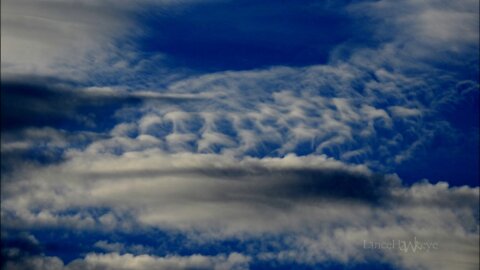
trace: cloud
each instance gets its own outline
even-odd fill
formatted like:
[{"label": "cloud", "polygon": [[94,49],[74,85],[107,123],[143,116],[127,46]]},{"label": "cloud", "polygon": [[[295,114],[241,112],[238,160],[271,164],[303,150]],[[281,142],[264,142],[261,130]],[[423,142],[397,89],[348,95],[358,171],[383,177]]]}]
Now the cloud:
[{"label": "cloud", "polygon": [[[36,76],[60,78],[77,82],[84,85],[92,84],[116,84],[120,78],[123,82],[134,81],[139,85],[138,74],[153,69],[160,73],[166,70],[153,63],[160,61],[164,62],[162,53],[151,54],[147,57],[144,53],[137,48],[136,40],[144,34],[142,25],[137,23],[136,19],[147,9],[161,9],[170,6],[185,5],[192,1],[145,0],[133,3],[129,1],[112,1],[108,0],[96,1],[87,0],[77,1],[59,1],[55,0],[41,1],[22,0],[18,1],[6,0],[3,4],[1,20],[2,38],[2,62],[2,80],[16,78],[20,76]],[[164,75],[165,78],[178,76],[173,74]],[[117,76],[120,71],[123,76]]]},{"label": "cloud", "polygon": [[[368,1],[356,3],[348,7],[352,15],[362,17],[367,16],[375,25],[372,36],[376,39],[382,40],[382,45],[377,49],[357,50],[354,54],[358,64],[373,65],[380,64],[398,69],[409,70],[433,66],[442,67],[443,71],[455,72],[457,77],[475,77],[468,69],[478,71],[478,56],[479,42],[478,23],[479,15],[478,11],[479,7],[478,1],[466,0],[453,2],[440,0],[419,1],[397,1],[384,0],[380,1]],[[374,57],[374,61],[367,62],[368,57]]]},{"label": "cloud", "polygon": [[[2,232],[25,231],[25,235],[2,238],[2,255],[7,254],[7,269],[181,269],[187,268],[247,269],[250,264],[316,266],[333,262],[347,265],[378,261],[402,269],[474,269],[478,268],[479,198],[478,180],[469,173],[461,179],[461,172],[476,170],[479,164],[464,165],[477,158],[478,116],[478,2],[404,1],[383,0],[336,4],[309,5],[307,16],[287,16],[288,28],[266,23],[261,8],[270,7],[269,3],[246,7],[252,20],[240,25],[242,14],[187,13],[213,7],[219,12],[236,3],[180,3],[180,7],[167,1],[132,3],[93,2],[19,1],[2,3],[2,81]],[[324,35],[312,35],[308,19],[336,8],[362,31],[351,40],[326,36],[325,47],[315,45]],[[49,253],[42,237],[42,230],[52,233],[63,231],[103,235],[82,240],[74,261]],[[159,42],[153,51],[145,51],[140,36],[152,34],[136,15],[149,15],[145,7],[166,12],[153,18],[158,22],[169,22],[185,30],[178,34],[175,27],[159,30],[182,47]],[[426,253],[365,249],[364,241],[414,240],[437,242],[441,249]],[[118,232],[130,235],[138,231],[145,239],[157,233],[180,234],[188,239],[187,251],[172,245],[160,250],[146,240],[135,247]],[[409,170],[415,175],[402,181],[395,173],[403,164],[426,164],[440,153],[448,166],[431,166],[428,170],[438,172],[451,184],[434,179],[408,184],[421,178],[424,172],[413,165]],[[289,4],[270,14],[272,22],[302,8]],[[206,26],[230,30],[221,33],[200,28],[194,21],[211,17]],[[287,59],[284,53],[300,48],[314,54]],[[220,52],[213,41],[225,45],[234,33],[235,42],[246,46],[231,46]],[[196,50],[221,55],[203,60],[188,55]],[[221,241],[239,241],[238,246],[208,249]],[[242,62],[242,58],[253,59],[265,51],[273,52],[256,62]],[[454,162],[462,164],[446,177],[441,173]],[[295,22],[308,26],[305,32],[296,32]],[[188,250],[195,245],[205,248],[205,253]],[[204,73],[202,63],[219,72]],[[250,33],[267,33],[255,41]],[[197,48],[189,45],[199,33]],[[258,51],[252,44],[267,45]],[[279,43],[288,47],[272,50]],[[476,187],[460,186],[467,182]]]},{"label": "cloud", "polygon": [[392,114],[398,117],[407,117],[418,116],[422,114],[421,110],[413,108],[407,108],[399,106],[393,106],[388,109],[392,112]]},{"label": "cloud", "polygon": [[144,100],[160,100],[171,103],[207,98],[209,96],[198,95],[166,94],[150,91],[137,91],[133,92],[109,87],[81,87],[70,85],[66,82],[37,78],[26,84],[23,80],[2,81],[2,130],[9,129],[17,129],[27,127],[41,127],[45,126],[66,128],[70,130],[94,128],[105,123],[113,113],[121,107],[138,105]]},{"label": "cloud", "polygon": [[[2,66],[2,77],[15,74],[30,75],[34,73],[38,75],[63,75],[70,78],[84,75],[86,65],[100,63],[113,56],[108,54],[108,50],[114,47],[107,45],[110,39],[128,33],[128,19],[125,5],[110,5],[106,2],[80,1],[82,2],[36,1],[4,1],[2,12]],[[75,65],[78,70],[73,70]],[[114,53],[118,52],[115,48]]]},{"label": "cloud", "polygon": [[[387,167],[398,164],[393,157],[397,155],[404,155],[410,145],[416,144],[422,147],[428,147],[428,142],[433,136],[444,136],[446,123],[440,114],[440,100],[445,94],[436,98],[437,86],[449,82],[451,78],[417,92],[406,91],[405,88],[416,89],[426,86],[423,77],[407,77],[382,69],[375,71],[378,78],[369,77],[372,70],[350,65],[314,66],[300,69],[280,67],[263,70],[236,72],[222,72],[200,76],[176,82],[166,87],[165,92],[170,94],[195,95],[201,93],[211,98],[194,103],[164,104],[160,106],[153,101],[144,104],[137,119],[132,119],[139,127],[132,126],[132,130],[164,140],[165,144],[164,150],[173,152],[188,151],[207,153],[230,152],[238,155],[267,156],[283,155],[292,152],[325,154],[351,162],[368,162],[370,166]],[[361,155],[352,156],[341,154],[363,148],[367,144],[372,148]],[[456,88],[443,91],[455,97]],[[363,89],[363,94],[359,94],[358,89]]]},{"label": "cloud", "polygon": [[94,246],[106,251],[113,252],[121,252],[125,248],[123,243],[110,243],[106,241],[100,240],[102,241],[97,241],[94,245]]},{"label": "cloud", "polygon": [[[426,42],[415,41],[400,50],[409,34],[405,29],[416,29],[415,36],[421,36],[422,14],[439,10],[465,19],[453,21],[451,28],[445,30],[449,33],[458,28],[476,29],[470,19],[472,2],[465,1],[465,5],[450,4],[438,9],[435,1],[419,4],[408,2],[400,4],[389,1],[367,2],[341,6],[350,16],[359,16],[359,12],[366,13],[373,20],[380,20],[374,32],[386,41],[374,49],[346,44],[352,50],[344,55],[343,45],[337,45],[327,64],[296,68],[278,67],[237,72],[227,71],[183,78],[186,73],[177,71],[167,76],[157,69],[142,69],[130,68],[138,79],[133,88],[121,78],[130,77],[131,73],[110,63],[118,80],[111,81],[120,87],[105,87],[110,82],[95,79],[104,76],[99,73],[86,83],[85,91],[59,91],[53,82],[42,82],[48,85],[23,85],[14,87],[44,88],[39,96],[33,96],[33,91],[8,91],[12,83],[6,83],[5,100],[19,100],[23,102],[5,102],[2,114],[2,128],[17,125],[49,126],[63,124],[62,128],[109,129],[116,123],[120,126],[128,125],[129,131],[122,136],[117,136],[108,143],[112,147],[101,147],[102,143],[95,144],[103,151],[123,151],[122,147],[113,147],[116,142],[132,149],[132,137],[143,135],[153,136],[158,142],[154,145],[171,152],[191,151],[205,153],[233,152],[237,155],[266,156],[284,155],[291,152],[303,154],[325,154],[348,162],[365,163],[374,168],[387,171],[407,161],[436,137],[450,137],[454,132],[446,134],[445,122],[441,114],[442,105],[458,96],[455,84],[470,85],[475,83],[473,78],[460,78],[449,69],[439,70],[434,63],[413,58],[410,50],[424,50]],[[108,13],[104,18],[113,29],[92,28],[92,32],[99,31],[109,40],[129,35],[122,32],[135,25],[132,15],[145,10],[141,5],[122,3],[110,12],[108,2],[94,3],[87,2],[79,4],[78,14],[70,15],[82,25],[82,14],[95,6],[98,13]],[[57,11],[69,8],[63,5],[55,6],[47,2],[38,5],[38,9],[30,9],[24,2],[12,3],[6,6],[19,12],[61,20],[64,16]],[[183,3],[176,5],[164,1],[145,5],[175,10],[179,9],[180,15],[186,10],[202,8],[209,3]],[[473,39],[453,36],[447,39],[456,43],[468,52]],[[391,23],[381,20],[381,15],[390,10],[402,10],[397,14],[393,14]],[[143,59],[137,65],[162,65],[162,61]],[[331,3],[311,9],[322,14],[332,8]],[[395,26],[396,36],[390,38],[384,29],[391,24]],[[171,76],[178,78],[171,83],[158,82],[159,78]],[[343,154],[354,152],[364,148],[361,155]],[[219,8],[224,8],[220,3],[210,3]],[[369,22],[355,17],[369,27]],[[440,49],[443,43],[434,42]],[[409,16],[406,11],[416,11]],[[436,15],[430,20],[440,20]],[[441,35],[432,30],[432,35]],[[371,149],[364,149],[367,143]]]},{"label": "cloud", "polygon": [[[161,90],[130,91],[120,87],[78,87],[44,82],[28,84],[4,81],[2,105],[2,128],[8,130],[21,128],[51,126],[69,131],[82,130],[94,131],[103,135],[110,133],[90,146],[89,150],[122,152],[132,150],[136,142],[145,142],[146,138],[163,150],[173,152],[190,151],[204,153],[230,152],[236,155],[270,156],[283,155],[292,152],[326,154],[347,161],[363,162],[367,160],[373,164],[377,160],[383,160],[383,167],[395,163],[391,156],[401,153],[406,145],[413,144],[428,134],[436,134],[437,129],[435,120],[425,126],[423,118],[409,119],[408,124],[416,131],[406,136],[403,122],[391,120],[401,108],[417,107],[423,117],[435,117],[435,108],[423,109],[430,104],[421,105],[415,100],[408,100],[400,87],[396,86],[385,92],[370,89],[372,83],[379,84],[375,80],[367,79],[360,84],[357,80],[368,76],[368,70],[343,66],[315,66],[301,69],[291,68],[277,68],[244,72],[221,72],[179,81]],[[388,143],[377,144],[385,150],[372,149],[355,156],[343,155],[338,151],[346,152],[358,150],[365,144],[381,139]],[[359,96],[353,87],[365,87],[366,94]],[[386,78],[386,85],[399,78]],[[404,135],[401,142],[395,141],[399,134]],[[393,102],[383,104],[385,99]]]},{"label": "cloud", "polygon": [[227,255],[207,256],[200,255],[156,257],[158,256],[123,254],[114,253],[102,254],[89,253],[82,259],[78,259],[66,265],[57,257],[27,257],[18,262],[7,262],[5,270],[24,270],[28,269],[35,270],[77,270],[81,269],[90,270],[107,270],[111,269],[120,270],[140,270],[155,269],[162,270],[203,269],[226,270],[239,270],[248,269],[249,258],[241,254],[233,253]]},{"label": "cloud", "polygon": [[[257,260],[268,259],[305,264],[315,264],[333,260],[345,263],[379,260],[396,265],[401,268],[423,267],[429,269],[439,266],[435,263],[441,259],[444,270],[465,263],[465,270],[477,264],[476,258],[478,234],[478,188],[460,187],[449,187],[447,183],[431,184],[426,182],[404,187],[395,175],[379,176],[363,166],[353,166],[321,156],[300,157],[289,155],[283,158],[244,158],[239,160],[227,155],[182,153],[174,154],[146,150],[142,152],[132,152],[119,156],[82,153],[72,153],[68,162],[18,173],[14,181],[2,187],[2,227],[27,230],[34,228],[56,228],[113,232],[157,229],[185,234],[195,241],[201,242],[226,239],[261,239],[265,235],[276,236],[275,240],[261,240],[277,244],[274,250],[255,249],[250,251]],[[409,254],[382,251],[374,252],[362,248],[363,240],[384,241],[395,239],[413,239],[413,237],[438,243],[443,249],[428,255],[413,256]],[[108,209],[100,213],[94,209]]]}]

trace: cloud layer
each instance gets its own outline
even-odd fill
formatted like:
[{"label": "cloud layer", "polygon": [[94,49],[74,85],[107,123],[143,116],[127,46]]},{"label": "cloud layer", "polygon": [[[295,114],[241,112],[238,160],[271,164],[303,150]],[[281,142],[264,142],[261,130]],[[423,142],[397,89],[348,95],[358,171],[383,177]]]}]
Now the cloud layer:
[{"label": "cloud layer", "polygon": [[[460,266],[464,269],[475,269],[478,250],[478,188],[450,188],[445,182],[434,185],[425,182],[404,188],[396,176],[378,176],[362,166],[349,166],[325,157],[299,157],[290,155],[283,158],[249,158],[238,160],[224,155],[206,154],[167,154],[156,151],[146,151],[142,153],[130,153],[120,156],[82,154],[65,163],[38,169],[29,168],[4,188],[2,206],[3,227],[27,230],[35,228],[51,228],[83,230],[132,231],[155,229],[184,233],[199,242],[233,238],[254,239],[263,235],[277,236],[277,248],[272,251],[253,251],[257,259],[313,264],[330,261],[357,262],[381,258],[402,268],[422,267],[444,269]],[[394,239],[413,239],[413,237],[437,242],[442,249],[423,254],[413,254],[380,250],[376,252],[363,248],[364,241],[386,241]]]},{"label": "cloud layer", "polygon": [[[478,1],[334,1],[310,1],[277,3],[246,1],[91,1],[23,0],[2,2],[1,173],[2,269],[279,269],[383,268],[390,269],[477,269],[479,248],[478,126],[479,90]],[[389,249],[384,243],[397,243]]]}]

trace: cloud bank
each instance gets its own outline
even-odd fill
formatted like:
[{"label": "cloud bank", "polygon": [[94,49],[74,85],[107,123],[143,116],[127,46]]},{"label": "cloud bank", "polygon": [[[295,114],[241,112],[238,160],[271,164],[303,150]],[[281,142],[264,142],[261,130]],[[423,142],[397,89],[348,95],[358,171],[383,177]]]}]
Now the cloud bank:
[{"label": "cloud bank", "polygon": [[[395,175],[380,176],[373,173],[364,166],[352,166],[324,157],[300,157],[289,155],[283,158],[248,158],[240,160],[223,155],[209,154],[167,154],[156,151],[146,151],[142,153],[130,153],[120,156],[79,154],[66,163],[35,169],[29,168],[3,190],[2,219],[3,227],[27,230],[35,228],[56,228],[81,230],[133,231],[155,229],[184,233],[200,242],[233,238],[252,239],[265,235],[280,237],[277,248],[273,251],[256,250],[245,256],[256,256],[260,260],[274,260],[310,264],[332,261],[352,262],[376,259],[384,260],[406,269],[420,267],[443,269],[458,267],[473,269],[477,263],[478,243],[478,188],[450,188],[447,183],[431,184],[425,181],[406,188]],[[363,247],[364,241],[387,241],[393,239],[413,239],[413,237],[437,242],[441,249],[423,254],[416,254],[378,250],[374,252]],[[135,269],[150,269],[146,266]]]},{"label": "cloud bank", "polygon": [[284,3],[241,1],[99,1],[20,1],[2,2],[1,175],[2,269],[335,269],[349,267],[353,269],[477,269],[479,248],[478,125],[479,92],[478,71],[478,1],[355,1]]}]

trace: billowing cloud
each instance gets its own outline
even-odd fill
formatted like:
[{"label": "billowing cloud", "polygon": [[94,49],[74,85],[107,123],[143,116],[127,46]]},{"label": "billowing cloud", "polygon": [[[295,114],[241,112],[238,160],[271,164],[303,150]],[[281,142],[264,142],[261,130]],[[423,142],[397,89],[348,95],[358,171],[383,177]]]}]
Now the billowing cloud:
[{"label": "billowing cloud", "polygon": [[2,64],[1,169],[2,269],[215,269],[322,268],[379,264],[396,269],[478,269],[479,233],[478,141],[478,1],[351,1],[272,4],[247,1],[119,1],[20,1],[2,2]]},{"label": "billowing cloud", "polygon": [[[199,154],[168,154],[155,151],[146,151],[142,153],[130,153],[120,156],[104,155],[74,154],[69,162],[38,169],[29,168],[3,190],[2,215],[3,226],[10,228],[70,228],[78,230],[118,230],[137,231],[151,228],[184,233],[197,240],[238,238],[243,239],[255,239],[265,234],[280,237],[278,248],[273,251],[253,251],[259,258],[313,264],[329,261],[358,262],[386,256],[383,260],[401,267],[434,267],[439,260],[443,269],[462,264],[472,268],[478,263],[476,259],[478,235],[478,188],[450,188],[446,183],[430,184],[426,182],[404,187],[396,176],[378,176],[363,166],[350,166],[325,157],[300,157],[289,155],[283,158],[248,158],[240,160],[225,155]],[[437,243],[442,249],[414,257],[409,253],[364,249],[364,241],[410,240],[415,238]],[[109,209],[102,213],[94,209]],[[456,233],[448,234],[453,229]]]}]

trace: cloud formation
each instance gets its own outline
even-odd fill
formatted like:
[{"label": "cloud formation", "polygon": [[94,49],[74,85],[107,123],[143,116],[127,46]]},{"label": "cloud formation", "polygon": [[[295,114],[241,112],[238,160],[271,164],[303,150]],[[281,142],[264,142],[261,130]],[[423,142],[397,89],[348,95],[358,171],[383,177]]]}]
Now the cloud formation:
[{"label": "cloud formation", "polygon": [[196,269],[231,270],[241,270],[248,269],[249,258],[237,253],[226,255],[209,256],[195,255],[182,257],[180,256],[174,256],[160,257],[144,255],[135,256],[131,254],[125,254],[121,255],[117,253],[99,254],[90,253],[86,255],[84,259],[78,259],[66,265],[57,257],[30,257],[18,262],[10,262],[6,264],[5,269],[10,270],[24,270],[28,269],[35,270],[111,270],[131,270],[144,269],[173,270]]},{"label": "cloud formation", "polygon": [[[283,5],[245,1],[115,1],[18,1],[2,2],[2,64],[1,169],[2,269],[212,269],[317,268],[375,263],[395,269],[477,269],[479,248],[478,125],[478,47],[478,1],[362,1],[288,2]],[[436,243],[435,250],[368,248],[367,243],[408,242]]]},{"label": "cloud formation", "polygon": [[[473,269],[476,264],[478,233],[478,188],[450,188],[447,183],[431,184],[425,181],[406,188],[395,175],[378,176],[363,166],[352,166],[324,157],[300,157],[289,155],[283,158],[248,158],[240,160],[225,155],[207,154],[168,154],[155,151],[146,151],[142,153],[129,153],[121,156],[78,154],[68,162],[34,170],[29,168],[3,190],[2,219],[3,227],[27,230],[35,228],[57,228],[81,230],[133,231],[155,229],[185,233],[197,241],[218,240],[233,238],[254,239],[263,235],[278,236],[277,248],[272,251],[254,250],[250,256],[258,256],[257,260],[268,259],[290,262],[313,264],[329,261],[356,262],[381,258],[401,268],[421,267],[447,269],[465,263],[465,269]],[[393,239],[410,239],[414,237],[437,242],[442,248],[438,251],[416,256],[380,250],[376,253],[362,248],[363,241],[387,241]],[[94,209],[109,209],[103,213]],[[71,209],[80,209],[70,213]]]}]

